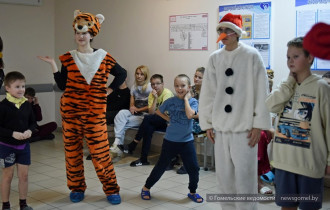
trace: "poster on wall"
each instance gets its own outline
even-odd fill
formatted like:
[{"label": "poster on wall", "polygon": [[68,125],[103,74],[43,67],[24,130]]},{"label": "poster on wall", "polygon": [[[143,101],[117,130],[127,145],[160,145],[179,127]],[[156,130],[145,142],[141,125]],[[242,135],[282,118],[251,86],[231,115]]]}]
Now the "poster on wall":
[{"label": "poster on wall", "polygon": [[[270,54],[271,46],[270,42],[271,34],[271,2],[258,2],[260,3],[239,4],[235,5],[231,5],[219,6],[219,21],[226,13],[238,14],[242,15],[243,22],[242,29],[247,33],[240,38],[240,42],[244,42],[244,43],[254,47],[259,51],[263,58],[263,61],[267,69],[270,69]],[[220,43],[219,48],[224,47]]]},{"label": "poster on wall", "polygon": [[200,14],[174,15],[169,17],[169,50],[208,50],[208,13],[202,13]]},{"label": "poster on wall", "polygon": [[[330,24],[330,1],[326,0],[296,0],[295,4],[296,10],[296,37],[303,36],[309,31],[314,24],[318,22],[322,22]],[[324,71],[330,71],[330,61],[315,58],[312,68],[313,70]]]}]

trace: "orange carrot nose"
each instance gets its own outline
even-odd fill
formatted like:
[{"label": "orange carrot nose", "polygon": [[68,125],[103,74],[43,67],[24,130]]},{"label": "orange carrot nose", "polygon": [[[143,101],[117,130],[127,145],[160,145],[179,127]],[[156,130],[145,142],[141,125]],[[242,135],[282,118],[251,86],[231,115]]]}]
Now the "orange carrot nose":
[{"label": "orange carrot nose", "polygon": [[217,43],[226,37],[228,35],[225,33],[221,33],[219,37],[218,38],[216,43]]}]

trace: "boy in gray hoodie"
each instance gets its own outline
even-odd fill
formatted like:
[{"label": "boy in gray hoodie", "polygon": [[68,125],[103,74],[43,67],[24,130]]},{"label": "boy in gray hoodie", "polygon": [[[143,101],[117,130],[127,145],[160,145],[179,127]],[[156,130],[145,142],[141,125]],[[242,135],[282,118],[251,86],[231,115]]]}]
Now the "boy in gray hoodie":
[{"label": "boy in gray hoodie", "polygon": [[276,170],[276,177],[275,181],[276,189],[276,204],[285,209],[318,209],[322,208],[323,178],[325,174],[330,174],[330,131],[329,127],[330,119],[330,87],[321,77],[311,73],[310,68],[315,57],[303,48],[303,37],[298,37],[288,42],[287,59],[287,63],[290,73],[286,81],[282,82],[278,89],[273,91],[266,100],[269,111],[279,114],[278,122],[275,133],[271,163]]}]

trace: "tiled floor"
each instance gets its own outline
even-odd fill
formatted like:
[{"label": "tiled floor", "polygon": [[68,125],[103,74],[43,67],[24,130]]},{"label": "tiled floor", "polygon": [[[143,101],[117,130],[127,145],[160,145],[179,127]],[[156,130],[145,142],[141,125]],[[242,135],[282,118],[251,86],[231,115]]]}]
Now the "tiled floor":
[{"label": "tiled floor", "polygon": [[[52,141],[44,141],[32,143],[31,148],[32,164],[29,171],[29,183],[28,204],[36,210],[54,210],[56,209],[69,210],[119,209],[123,209],[127,210],[132,209],[136,210],[141,209],[170,209],[174,210],[185,209],[201,209],[205,210],[210,209],[221,209],[220,204],[212,202],[205,202],[201,204],[194,203],[187,198],[188,175],[177,175],[174,170],[166,172],[158,183],[151,190],[152,196],[152,200],[148,201],[141,200],[140,195],[140,190],[154,165],[135,167],[130,167],[129,162],[137,157],[126,157],[115,163],[115,168],[117,177],[121,190],[122,204],[114,206],[108,203],[104,194],[100,183],[95,172],[91,161],[84,160],[86,180],[88,187],[85,193],[85,199],[79,203],[73,203],[68,199],[69,191],[66,185],[63,145],[60,133],[56,133],[56,139]],[[198,192],[205,198],[206,194],[211,193],[217,193],[214,171],[205,171],[201,168],[200,175],[200,179]],[[17,191],[18,180],[15,175],[12,184],[12,188],[10,198],[12,209],[18,209],[18,189]],[[258,203],[259,209],[263,210],[280,209],[272,202]],[[330,189],[326,187],[325,196],[325,201],[323,205],[323,209],[330,209]],[[156,160],[158,155],[154,155],[155,157],[151,159],[153,164]]]}]

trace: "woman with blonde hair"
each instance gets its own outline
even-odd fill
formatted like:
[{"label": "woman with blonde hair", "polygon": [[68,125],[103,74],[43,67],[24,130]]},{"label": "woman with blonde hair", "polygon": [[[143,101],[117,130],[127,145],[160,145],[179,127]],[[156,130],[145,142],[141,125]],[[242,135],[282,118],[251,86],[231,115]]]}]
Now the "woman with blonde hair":
[{"label": "woman with blonde hair", "polygon": [[122,152],[117,145],[123,145],[124,141],[125,133],[128,128],[137,127],[141,124],[144,116],[148,111],[148,97],[152,89],[149,80],[150,75],[148,67],[144,65],[136,67],[135,74],[135,80],[134,84],[131,88],[130,106],[129,110],[125,109],[121,110],[116,116],[114,120],[114,124],[115,140],[113,144],[110,149],[111,152],[115,153],[119,156],[121,156]]}]

